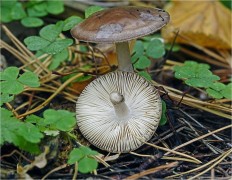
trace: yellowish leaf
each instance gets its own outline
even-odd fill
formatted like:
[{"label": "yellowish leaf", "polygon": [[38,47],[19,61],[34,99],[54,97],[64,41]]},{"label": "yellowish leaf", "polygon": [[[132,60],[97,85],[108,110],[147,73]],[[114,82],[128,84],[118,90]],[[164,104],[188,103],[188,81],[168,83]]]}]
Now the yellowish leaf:
[{"label": "yellowish leaf", "polygon": [[[211,1],[185,1],[175,0],[169,4],[166,10],[170,13],[171,19],[170,23],[166,27],[162,32],[164,39],[171,42],[175,35],[174,31],[179,30],[180,35],[177,39],[176,42],[188,44],[190,41],[196,44],[206,47],[218,49],[229,49],[232,47],[231,40],[231,11],[225,7],[217,0]],[[188,40],[184,39],[185,36]]]}]

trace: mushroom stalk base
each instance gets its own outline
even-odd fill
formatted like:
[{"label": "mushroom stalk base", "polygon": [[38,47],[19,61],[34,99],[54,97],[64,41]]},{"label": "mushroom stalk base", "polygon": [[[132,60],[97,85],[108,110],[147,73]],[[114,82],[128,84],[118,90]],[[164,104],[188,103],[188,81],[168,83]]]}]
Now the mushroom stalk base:
[{"label": "mushroom stalk base", "polygon": [[130,51],[128,42],[118,42],[120,43],[116,43],[116,48],[118,63],[118,68],[120,71],[133,72],[134,72],[133,67],[131,61]]},{"label": "mushroom stalk base", "polygon": [[124,103],[126,102],[121,102],[121,103],[114,105],[115,113],[117,117],[121,120],[123,120],[123,119],[128,117],[129,113],[129,110],[126,104]]},{"label": "mushroom stalk base", "polygon": [[115,114],[120,121],[127,119],[127,118],[129,114],[129,110],[125,102],[123,95],[118,92],[112,92],[110,95],[110,99],[112,104],[113,104],[115,112]]}]

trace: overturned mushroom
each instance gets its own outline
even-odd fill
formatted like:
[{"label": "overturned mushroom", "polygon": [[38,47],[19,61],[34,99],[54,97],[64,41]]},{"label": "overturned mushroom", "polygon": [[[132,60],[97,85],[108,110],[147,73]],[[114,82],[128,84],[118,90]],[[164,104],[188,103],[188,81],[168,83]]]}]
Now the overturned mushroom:
[{"label": "overturned mushroom", "polygon": [[133,72],[133,67],[132,67],[128,41],[150,34],[159,30],[169,22],[169,14],[162,9],[142,7],[129,6],[127,7],[117,7],[97,12],[92,15],[84,21],[73,28],[71,31],[72,36],[77,39],[81,41],[97,43],[115,43],[118,59],[118,69],[124,71]]},{"label": "overturned mushroom", "polygon": [[134,73],[129,50],[128,41],[140,37],[150,34],[162,28],[169,21],[169,17],[168,13],[160,9],[140,7],[117,7],[95,13],[71,30],[73,37],[81,41],[100,43],[116,43],[116,48],[118,59],[118,71],[109,73],[98,78],[91,82],[84,90],[81,94],[78,99],[76,108],[78,125],[81,132],[92,144],[101,149],[111,152],[128,152],[137,149],[142,145],[144,141],[148,141],[152,136],[158,126],[161,117],[162,107],[159,95],[155,87],[142,77]]},{"label": "overturned mushroom", "polygon": [[111,152],[129,152],[138,148],[143,144],[137,137],[141,138],[144,141],[148,141],[152,136],[158,126],[161,115],[161,101],[157,90],[148,82],[142,77],[134,73],[119,71],[115,72],[109,73],[98,78],[89,84],[82,93],[78,99],[76,108],[78,125],[82,133],[92,144],[101,149]]}]

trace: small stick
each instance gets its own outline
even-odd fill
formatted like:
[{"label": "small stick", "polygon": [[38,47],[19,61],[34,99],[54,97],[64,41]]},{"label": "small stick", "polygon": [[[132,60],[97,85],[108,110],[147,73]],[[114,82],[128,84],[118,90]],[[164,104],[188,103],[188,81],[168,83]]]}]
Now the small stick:
[{"label": "small stick", "polygon": [[64,164],[60,166],[56,168],[55,168],[49,172],[43,177],[42,178],[41,180],[45,180],[45,178],[46,178],[51,174],[62,169],[66,168],[67,166],[67,164]]},{"label": "small stick", "polygon": [[225,159],[232,151],[232,149],[229,150],[220,156],[219,155],[220,159],[208,168],[205,170],[190,178],[188,179],[191,180],[196,179],[198,177],[207,172],[211,169],[213,168]]},{"label": "small stick", "polygon": [[149,143],[144,141],[139,137],[137,137],[137,136],[133,134],[136,138],[145,144],[146,144],[153,147],[161,150],[166,151],[170,153],[176,154],[187,158],[192,159],[195,163],[200,164],[198,163],[203,163],[201,161],[189,155],[175,151],[174,149],[169,149],[162,147],[158,146],[154,144]]},{"label": "small stick", "polygon": [[17,154],[21,156],[22,158],[31,163],[32,163],[32,160],[29,159],[20,152],[17,150],[13,150],[10,154],[6,154],[1,156],[0,158],[2,159],[6,157],[9,157],[16,153]]},{"label": "small stick", "polygon": [[[97,63],[95,57],[94,51],[92,47],[93,46],[88,45],[88,47],[91,52],[93,60],[95,65],[95,70],[97,74],[97,69],[98,71],[97,67]],[[98,73],[97,76],[98,78]]]},{"label": "small stick", "polygon": [[130,154],[141,157],[148,157],[153,158],[154,156],[153,155],[139,154],[134,152],[130,152]]},{"label": "small stick", "polygon": [[[194,97],[189,95],[190,94],[186,94],[186,95],[187,96],[183,97],[183,101],[181,101],[185,104],[189,103],[187,102],[194,103],[192,107],[194,107],[194,104],[199,105],[204,105],[208,107],[213,107],[215,109],[220,109],[218,110],[226,112],[231,113],[231,108],[226,107],[221,105],[216,104],[203,101],[199,100],[198,99]],[[161,86],[166,90],[163,92],[168,92],[169,95],[172,99],[177,100],[179,101],[181,98],[181,94],[183,94],[183,92],[174,88],[160,84],[154,81],[152,81],[155,86]],[[227,118],[230,119],[232,118]]]},{"label": "small stick", "polygon": [[184,158],[176,157],[163,156],[161,159],[172,160],[179,161],[183,161],[195,163],[195,161],[193,160]]},{"label": "small stick", "polygon": [[25,113],[18,116],[17,118],[21,118],[27,115],[31,114],[40,110],[44,107],[58,94],[70,83],[77,78],[81,77],[83,74],[81,73],[79,74],[78,74],[72,77],[63,83],[49,98],[41,104],[35,108]]},{"label": "small stick", "polygon": [[78,171],[78,162],[75,162],[74,170],[74,174],[72,180],[76,180],[77,179]]},{"label": "small stick", "polygon": [[22,54],[14,48],[9,45],[5,42],[1,40],[0,39],[1,48],[4,48],[5,49],[12,54],[17,58],[24,64],[28,63],[27,62],[26,60],[25,62],[25,59],[23,55],[24,54]]},{"label": "small stick", "polygon": [[19,115],[17,113],[10,103],[5,103],[5,104],[9,110],[11,110],[14,115],[17,116]]},{"label": "small stick", "polygon": [[140,173],[129,176],[124,179],[125,180],[133,179],[134,180],[146,175],[158,172],[162,170],[172,168],[177,166],[178,164],[178,162],[174,162],[167,164],[163,165],[153,168],[140,172]]},{"label": "small stick", "polygon": [[180,50],[185,53],[185,54],[190,55],[197,58],[198,59],[204,60],[204,61],[217,66],[221,67],[228,68],[228,65],[224,63],[220,62],[222,61],[217,61],[213,59],[208,57],[209,56],[205,56],[201,55],[198,53],[193,52],[183,47],[182,46]]},{"label": "small stick", "polygon": [[17,39],[5,25],[2,25],[3,30],[4,30],[7,35],[11,40],[19,49],[24,54],[29,57],[32,56],[34,56],[21,42]]},{"label": "small stick", "polygon": [[99,52],[100,52],[100,53],[104,58],[106,60],[107,64],[110,68],[111,70],[112,68],[109,62],[107,57],[106,56],[101,50],[95,47],[92,47]]},{"label": "small stick", "polygon": [[[231,128],[232,127],[232,123],[231,125],[228,125],[213,131],[199,137],[191,140],[178,146],[173,149],[174,150],[176,150],[186,146],[194,142],[199,141],[199,140],[209,136],[213,134],[217,133],[224,130],[228,128]],[[167,153],[164,154],[166,155],[171,154],[169,153],[171,152],[167,152]]]},{"label": "small stick", "polygon": [[[206,132],[212,132],[206,128],[199,122],[187,113],[181,109],[178,110],[180,111],[189,118],[197,124],[202,128],[206,130],[208,131]],[[224,142],[224,140],[218,136],[214,134],[212,136],[219,140]],[[231,147],[232,147],[232,145],[229,143],[226,144]]]},{"label": "small stick", "polygon": [[[21,42],[17,39],[5,25],[2,25],[3,30],[4,30],[7,35],[11,40],[19,49],[24,55],[23,56],[27,62],[23,64],[30,63],[31,59],[29,58],[36,58],[33,53],[28,50]],[[40,61],[38,61],[38,64],[33,64],[34,67],[37,67],[38,65],[43,69],[48,72],[48,70],[42,65]]]},{"label": "small stick", "polygon": [[[184,123],[188,125],[190,129],[194,132],[194,133],[197,137],[201,136],[199,134],[191,124],[183,118],[179,118],[183,121],[184,121]],[[202,141],[205,145],[206,146],[215,154],[218,154],[218,152],[211,147],[208,142],[206,142],[203,138]]]},{"label": "small stick", "polygon": [[[188,171],[178,174],[176,174],[171,176],[165,177],[168,179],[173,178],[178,176],[182,176],[182,175],[191,173],[199,170],[205,167],[206,167],[211,164],[218,161],[226,154],[228,155],[229,154],[228,151],[227,152],[210,161],[203,165],[194,169],[192,169]],[[232,149],[228,150],[231,151]],[[219,161],[218,163],[220,163]]]}]

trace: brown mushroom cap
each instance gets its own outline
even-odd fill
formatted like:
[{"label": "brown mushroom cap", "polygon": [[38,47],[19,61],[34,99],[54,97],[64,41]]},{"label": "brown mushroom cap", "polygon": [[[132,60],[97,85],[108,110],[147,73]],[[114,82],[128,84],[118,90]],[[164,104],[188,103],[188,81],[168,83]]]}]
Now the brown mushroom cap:
[{"label": "brown mushroom cap", "polygon": [[89,84],[81,94],[78,99],[76,109],[76,114],[78,125],[80,130],[87,140],[97,147],[106,151],[115,153],[119,152],[123,153],[132,151],[142,146],[144,141],[148,141],[153,135],[157,127],[158,127],[162,112],[162,105],[160,97],[155,87],[142,77],[134,73],[117,71],[115,72],[111,72],[96,79]]},{"label": "brown mushroom cap", "polygon": [[82,41],[98,43],[103,43],[103,42],[107,43],[122,42],[127,41],[150,34],[160,29],[168,23],[170,18],[168,13],[161,9],[144,7],[129,6],[125,7],[117,7],[100,11],[95,13],[89,17],[84,21],[74,27],[71,31],[72,36],[77,39]]}]

